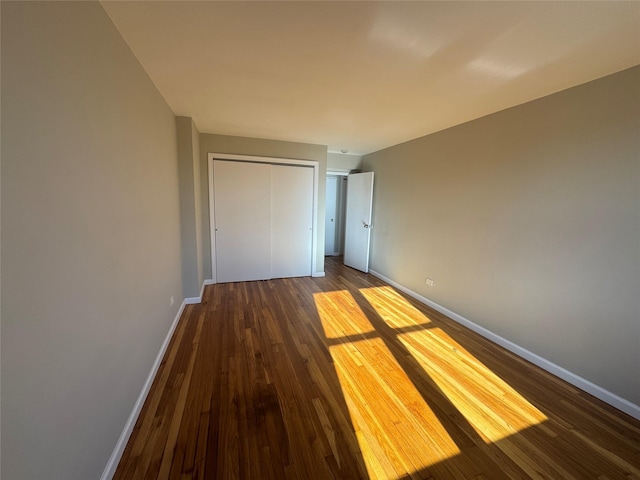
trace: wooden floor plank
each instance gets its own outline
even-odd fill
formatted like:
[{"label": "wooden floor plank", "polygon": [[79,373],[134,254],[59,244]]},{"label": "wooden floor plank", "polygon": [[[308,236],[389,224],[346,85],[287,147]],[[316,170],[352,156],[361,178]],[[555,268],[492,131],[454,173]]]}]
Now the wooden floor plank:
[{"label": "wooden floor plank", "polygon": [[469,479],[628,479],[640,477],[640,422],[557,378],[372,277],[341,265],[339,259],[327,258],[325,278],[301,278],[213,285],[206,287],[201,305],[189,305],[182,315],[117,470],[115,479],[161,478],[192,479]]}]

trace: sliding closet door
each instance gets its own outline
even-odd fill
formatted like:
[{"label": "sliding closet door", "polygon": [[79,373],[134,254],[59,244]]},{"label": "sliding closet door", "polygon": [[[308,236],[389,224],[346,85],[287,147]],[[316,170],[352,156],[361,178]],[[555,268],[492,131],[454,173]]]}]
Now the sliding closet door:
[{"label": "sliding closet door", "polygon": [[271,206],[269,201],[271,193],[271,166],[267,164],[214,160],[215,233],[216,239],[216,267],[217,281],[221,283],[267,279],[271,278]]},{"label": "sliding closet door", "polygon": [[271,270],[272,278],[277,278],[311,276],[313,198],[313,168],[296,166],[271,165]]}]

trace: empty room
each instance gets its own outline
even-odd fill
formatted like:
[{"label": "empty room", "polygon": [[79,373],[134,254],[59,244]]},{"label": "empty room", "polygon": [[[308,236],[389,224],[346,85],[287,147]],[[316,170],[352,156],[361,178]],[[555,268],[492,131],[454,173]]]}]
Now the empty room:
[{"label": "empty room", "polygon": [[174,479],[640,479],[640,2],[166,1],[1,1],[0,183],[0,475],[3,480]]}]

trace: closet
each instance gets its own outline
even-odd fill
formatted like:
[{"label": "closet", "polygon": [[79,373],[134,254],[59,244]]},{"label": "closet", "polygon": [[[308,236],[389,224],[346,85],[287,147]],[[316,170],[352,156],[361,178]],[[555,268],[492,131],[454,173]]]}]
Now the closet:
[{"label": "closet", "polygon": [[312,167],[213,159],[213,181],[215,220],[215,263],[217,282],[221,283],[304,276],[311,276],[312,264],[313,206],[313,192],[314,184]]}]

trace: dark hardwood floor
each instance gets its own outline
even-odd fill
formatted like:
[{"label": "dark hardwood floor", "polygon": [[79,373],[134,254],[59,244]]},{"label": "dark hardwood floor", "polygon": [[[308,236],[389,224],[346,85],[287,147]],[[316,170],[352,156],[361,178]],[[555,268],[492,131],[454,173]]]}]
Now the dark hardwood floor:
[{"label": "dark hardwood floor", "polygon": [[118,468],[115,479],[171,478],[314,479],[420,478],[425,479],[640,479],[640,422],[547,373],[423,305],[403,295],[376,278],[344,267],[334,258],[328,258],[325,278],[300,278],[206,286],[203,303],[186,307]]}]

